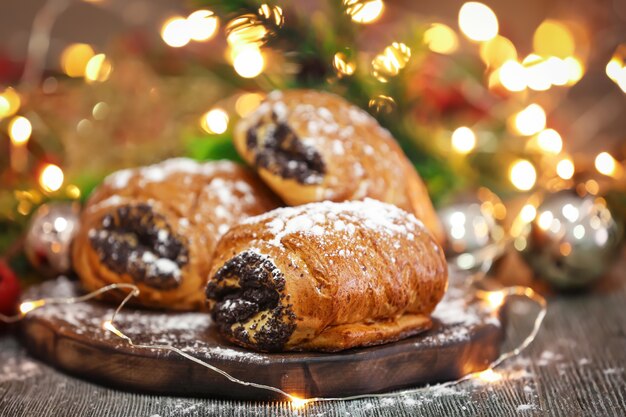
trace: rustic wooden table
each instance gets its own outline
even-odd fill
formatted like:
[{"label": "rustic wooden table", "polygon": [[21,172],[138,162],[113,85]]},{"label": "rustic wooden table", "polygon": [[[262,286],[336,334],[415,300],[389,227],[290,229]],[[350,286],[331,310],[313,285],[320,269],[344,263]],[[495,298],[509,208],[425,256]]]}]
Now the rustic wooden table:
[{"label": "rustic wooden table", "polygon": [[[549,311],[539,336],[527,351],[502,365],[493,380],[474,379],[451,387],[431,387],[416,393],[361,400],[307,404],[303,409],[295,409],[288,403],[246,402],[142,395],[113,390],[70,377],[28,356],[13,335],[0,335],[0,417],[50,416],[111,416],[164,417],[220,415],[233,416],[257,415],[264,416],[288,415],[329,416],[515,416],[545,415],[556,416],[626,416],[626,257],[622,257],[605,279],[590,292],[578,295],[549,296]],[[509,345],[521,340],[528,331],[536,312],[524,303],[514,304],[508,329]]]}]

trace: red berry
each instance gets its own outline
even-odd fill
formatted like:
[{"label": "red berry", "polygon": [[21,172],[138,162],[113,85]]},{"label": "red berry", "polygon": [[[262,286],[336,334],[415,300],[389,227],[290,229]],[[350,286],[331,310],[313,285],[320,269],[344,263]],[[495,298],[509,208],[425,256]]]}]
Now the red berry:
[{"label": "red berry", "polygon": [[0,313],[7,315],[15,314],[19,299],[20,293],[20,286],[17,278],[9,266],[5,261],[0,260]]}]

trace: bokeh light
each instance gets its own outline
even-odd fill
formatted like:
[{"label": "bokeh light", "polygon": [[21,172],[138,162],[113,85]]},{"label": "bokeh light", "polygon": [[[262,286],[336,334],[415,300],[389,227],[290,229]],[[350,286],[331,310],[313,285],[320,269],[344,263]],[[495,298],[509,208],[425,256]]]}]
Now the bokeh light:
[{"label": "bokeh light", "polygon": [[513,43],[508,38],[498,35],[492,39],[481,44],[479,52],[482,60],[489,67],[496,68],[501,66],[508,61],[517,61],[517,51]]},{"label": "bokeh light", "polygon": [[617,170],[617,161],[607,152],[601,152],[596,156],[595,161],[595,167],[598,172],[604,175],[609,176],[614,176]]},{"label": "bokeh light", "polygon": [[21,146],[25,145],[28,141],[32,133],[32,126],[29,120],[22,116],[17,116],[10,121],[8,128],[8,132],[12,143],[16,146]]},{"label": "bokeh light", "polygon": [[466,2],[460,9],[458,19],[459,26],[463,34],[473,41],[482,42],[487,41],[495,37],[498,33],[499,27],[497,18],[495,14],[489,7],[482,3],[476,2]]},{"label": "bokeh light", "polygon": [[264,96],[258,93],[245,93],[239,96],[235,104],[235,110],[240,117],[244,117],[254,110],[259,106],[262,101]]},{"label": "bokeh light", "polygon": [[191,31],[186,19],[182,17],[174,17],[169,19],[162,25],[161,36],[164,42],[169,46],[177,48],[187,45],[191,39]]},{"label": "bokeh light", "polygon": [[265,61],[262,53],[256,45],[250,44],[237,48],[234,52],[233,66],[238,75],[244,78],[253,78],[261,74],[265,65]]},{"label": "bokeh light", "polygon": [[354,22],[364,24],[372,23],[379,19],[382,14],[384,8],[384,4],[382,0],[344,0],[344,5],[346,8],[346,12]]},{"label": "bokeh light", "polygon": [[536,104],[530,104],[530,105],[515,115],[515,127],[518,133],[525,136],[529,136],[539,132],[545,128],[546,124],[546,113],[540,105]]},{"label": "bokeh light", "polygon": [[425,31],[423,39],[425,43],[431,51],[441,54],[450,54],[455,52],[458,48],[458,37],[455,31],[447,25],[440,23],[434,23]]},{"label": "bokeh light", "polygon": [[535,52],[542,56],[554,56],[560,58],[565,58],[574,55],[575,49],[575,42],[573,34],[566,25],[555,20],[548,19],[543,22],[536,30],[533,37],[533,47]]},{"label": "bokeh light", "polygon": [[90,45],[82,43],[76,43],[68,46],[64,49],[61,55],[61,66],[65,74],[71,77],[81,77],[84,75],[86,67],[91,58],[96,54]]},{"label": "bokeh light", "polygon": [[476,144],[476,136],[474,132],[468,127],[463,126],[458,128],[452,133],[451,142],[453,149],[459,153],[466,154],[470,152],[475,148]]},{"label": "bokeh light", "polygon": [[19,109],[21,105],[21,99],[18,93],[12,88],[8,86],[0,95],[0,119],[14,115]]},{"label": "bokeh light", "polygon": [[84,77],[87,82],[102,82],[107,80],[109,76],[112,69],[111,63],[108,59],[105,54],[97,54],[92,57],[86,65],[85,70]]},{"label": "bokeh light", "polygon": [[204,114],[201,120],[201,126],[207,133],[214,134],[221,134],[225,132],[228,128],[229,118],[228,114],[222,109],[217,108],[211,110]]},{"label": "bokeh light", "polygon": [[571,159],[566,158],[561,160],[557,163],[556,170],[558,176],[563,179],[567,180],[572,178],[575,172],[575,165]]},{"label": "bokeh light", "polygon": [[545,129],[537,134],[537,143],[540,149],[544,151],[549,153],[556,154],[560,153],[563,145],[561,136],[556,130],[552,129]]},{"label": "bokeh light", "polygon": [[256,46],[259,48],[264,44],[271,33],[259,19],[255,14],[245,14],[235,18],[228,22],[225,29],[227,36],[227,40],[230,46],[234,48],[240,48],[249,45]]},{"label": "bokeh light", "polygon": [[190,14],[186,19],[188,35],[191,40],[198,41],[205,41],[209,40],[215,36],[219,23],[218,17],[210,10],[199,10]]},{"label": "bokeh light", "polygon": [[64,176],[63,172],[59,166],[52,164],[47,164],[41,172],[39,178],[39,182],[41,186],[45,191],[52,192],[56,191],[60,189],[62,185],[64,180]]},{"label": "bokeh light", "polygon": [[337,52],[333,58],[333,66],[337,73],[340,77],[352,75],[356,69],[356,63],[348,58],[346,54],[342,52]]},{"label": "bokeh light", "polygon": [[507,60],[499,70],[499,76],[500,82],[505,89],[514,92],[519,92],[524,90],[527,88],[526,73],[524,66],[518,62],[513,60]]},{"label": "bokeh light", "polygon": [[531,162],[521,159],[514,162],[511,166],[509,172],[509,178],[512,184],[519,190],[526,191],[532,189],[535,184],[537,177],[536,171]]}]

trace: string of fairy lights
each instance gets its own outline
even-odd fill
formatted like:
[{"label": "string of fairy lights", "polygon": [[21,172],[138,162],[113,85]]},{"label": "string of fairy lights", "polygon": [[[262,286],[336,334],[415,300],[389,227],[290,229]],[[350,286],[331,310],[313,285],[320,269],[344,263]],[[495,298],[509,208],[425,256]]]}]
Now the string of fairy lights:
[{"label": "string of fairy lights", "polygon": [[[171,344],[151,344],[137,343],[120,329],[115,323],[116,318],[129,301],[140,294],[139,288],[132,284],[122,283],[108,285],[97,290],[77,297],[54,298],[46,298],[24,301],[19,305],[19,314],[12,316],[0,315],[0,321],[7,323],[14,323],[26,318],[32,311],[51,305],[83,303],[110,291],[129,290],[128,294],[122,300],[109,318],[102,318],[101,329],[113,334],[134,348],[138,349],[159,350],[171,352],[221,375],[234,383],[276,393],[288,400],[295,409],[301,408],[310,403],[334,401],[345,401],[368,398],[381,398],[413,394],[429,391],[430,386],[414,388],[389,393],[363,394],[345,397],[325,397],[303,398],[285,391],[278,387],[242,380],[211,364],[185,352]],[[437,387],[450,387],[472,379],[477,379],[490,383],[497,382],[504,376],[495,369],[505,361],[521,354],[535,339],[540,329],[547,312],[547,303],[544,298],[529,287],[515,286],[493,291],[489,291],[477,289],[471,293],[476,298],[486,303],[491,313],[498,316],[502,307],[512,297],[523,297],[537,304],[540,309],[534,321],[531,332],[513,349],[503,353],[484,370],[470,373],[456,380],[440,383]],[[468,281],[474,284],[478,281],[476,276],[472,276]],[[485,264],[490,265],[489,260]],[[484,273],[478,274],[483,277]]]}]

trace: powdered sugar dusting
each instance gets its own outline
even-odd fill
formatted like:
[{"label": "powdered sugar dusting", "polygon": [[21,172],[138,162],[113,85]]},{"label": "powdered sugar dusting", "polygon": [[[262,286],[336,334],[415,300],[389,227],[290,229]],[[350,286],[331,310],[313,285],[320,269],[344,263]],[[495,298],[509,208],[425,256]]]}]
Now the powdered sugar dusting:
[{"label": "powdered sugar dusting", "polygon": [[137,168],[120,170],[108,176],[103,182],[114,189],[118,189],[126,187],[131,178],[137,175],[141,176],[140,183],[143,184],[154,182],[161,182],[167,179],[171,174],[178,173],[212,175],[218,170],[232,170],[232,162],[224,161],[218,161],[210,163],[201,163],[188,158],[172,158],[153,165]]},{"label": "powdered sugar dusting", "polygon": [[425,231],[423,223],[412,215],[392,205],[367,198],[362,201],[353,201],[337,203],[326,201],[319,203],[312,203],[300,206],[280,208],[267,213],[244,220],[244,224],[258,223],[268,220],[265,225],[269,233],[275,237],[269,242],[276,246],[280,246],[283,238],[292,234],[306,234],[320,236],[326,233],[326,224],[333,225],[327,233],[344,232],[354,234],[357,226],[363,226],[379,233],[394,237],[404,237],[410,240],[414,239],[415,235]]}]

